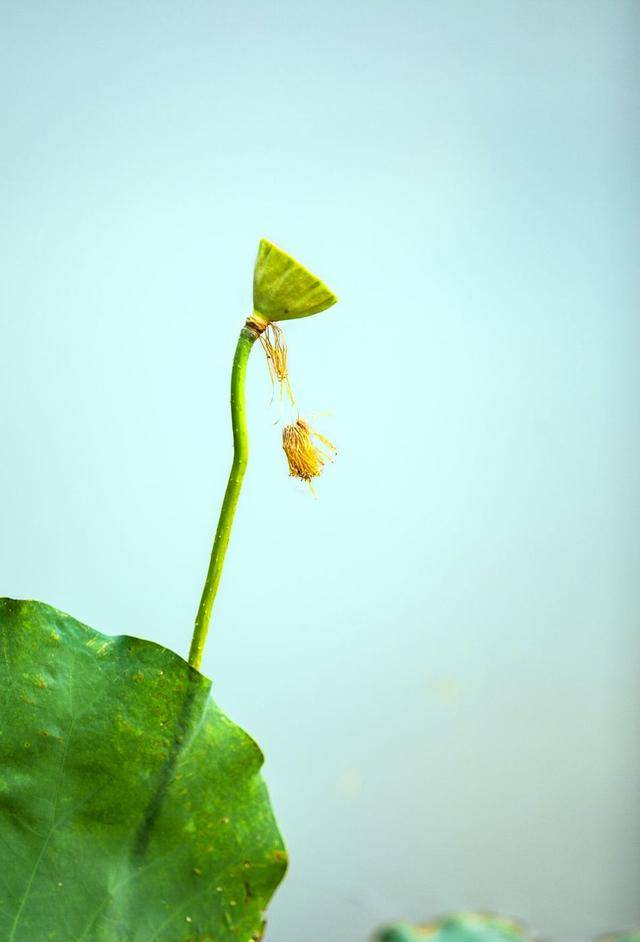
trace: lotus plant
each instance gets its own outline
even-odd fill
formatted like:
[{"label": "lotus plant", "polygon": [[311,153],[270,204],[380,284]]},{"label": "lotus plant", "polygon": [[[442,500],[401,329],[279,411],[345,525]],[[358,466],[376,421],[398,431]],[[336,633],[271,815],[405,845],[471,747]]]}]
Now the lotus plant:
[{"label": "lotus plant", "polygon": [[[287,857],[260,770],[264,758],[255,742],[225,716],[210,696],[211,681],[200,672],[203,651],[248,458],[248,435],[245,408],[245,378],[249,354],[260,337],[273,377],[289,389],[281,321],[306,317],[329,308],[337,299],[320,280],[271,242],[261,241],[255,269],[253,310],[240,332],[232,367],[231,406],[234,452],[188,660],[153,642],[123,635],[107,636],[42,601],[0,599],[0,685],[2,704],[0,743],[0,939],[6,942],[244,942],[262,938],[265,908],[286,870]],[[291,473],[311,483],[325,462],[306,422],[298,416],[293,429],[284,429],[283,442]]]}]

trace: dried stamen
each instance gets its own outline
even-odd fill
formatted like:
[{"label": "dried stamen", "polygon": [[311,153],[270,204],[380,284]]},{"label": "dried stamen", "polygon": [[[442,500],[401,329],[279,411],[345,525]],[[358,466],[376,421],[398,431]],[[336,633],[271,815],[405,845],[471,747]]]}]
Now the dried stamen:
[{"label": "dried stamen", "polygon": [[[326,438],[314,430],[303,419],[298,418],[294,424],[286,426],[283,430],[283,447],[289,466],[290,475],[307,482],[311,486],[311,480],[319,475],[327,461],[333,461],[332,453],[337,454],[337,448]],[[328,451],[316,444],[313,439],[319,441]]]},{"label": "dried stamen", "polygon": [[260,340],[266,355],[269,372],[272,384],[278,383],[280,387],[280,395],[281,399],[285,387],[292,405],[294,400],[289,380],[287,362],[287,348],[282,330],[276,323],[271,322],[260,336]]}]

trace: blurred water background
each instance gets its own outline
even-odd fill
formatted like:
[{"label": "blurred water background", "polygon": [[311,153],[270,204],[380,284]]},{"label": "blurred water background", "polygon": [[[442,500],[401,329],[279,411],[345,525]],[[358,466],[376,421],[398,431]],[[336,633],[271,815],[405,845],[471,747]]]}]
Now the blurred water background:
[{"label": "blurred water background", "polygon": [[293,863],[270,911],[270,940],[358,942],[383,920],[418,919],[454,908],[489,908],[515,914],[557,939],[575,940],[640,920],[639,468],[637,287],[640,4],[621,0],[437,0],[103,2],[0,3],[0,194],[1,594],[47,600],[104,632],[142,635],[186,653],[230,458],[227,388],[235,337],[250,306],[251,269],[259,236],[268,236],[318,272],[343,299],[326,314],[287,326],[292,378],[301,409],[340,447],[339,460],[319,483],[317,502],[287,477],[279,442],[287,407],[273,404],[264,361],[254,352],[249,379],[252,456],[204,663],[221,706],[256,737],[267,755],[265,773]]}]

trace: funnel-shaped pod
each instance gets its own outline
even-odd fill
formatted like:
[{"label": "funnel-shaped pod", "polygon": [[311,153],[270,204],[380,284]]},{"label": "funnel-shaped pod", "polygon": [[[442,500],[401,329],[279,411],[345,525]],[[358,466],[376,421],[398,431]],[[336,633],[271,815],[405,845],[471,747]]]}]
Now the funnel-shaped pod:
[{"label": "funnel-shaped pod", "polygon": [[279,321],[301,318],[321,312],[336,303],[338,299],[321,280],[288,254],[267,240],[261,239],[254,271],[253,294],[253,304],[255,313],[268,322]]}]

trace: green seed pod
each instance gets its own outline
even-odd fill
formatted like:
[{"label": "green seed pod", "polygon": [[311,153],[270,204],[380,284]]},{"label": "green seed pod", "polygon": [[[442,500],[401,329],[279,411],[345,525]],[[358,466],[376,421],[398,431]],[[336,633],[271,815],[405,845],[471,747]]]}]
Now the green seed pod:
[{"label": "green seed pod", "polygon": [[261,239],[254,270],[253,293],[253,301],[254,313],[264,321],[269,322],[296,319],[319,313],[336,303],[338,299],[323,282],[288,254],[267,240]]}]

